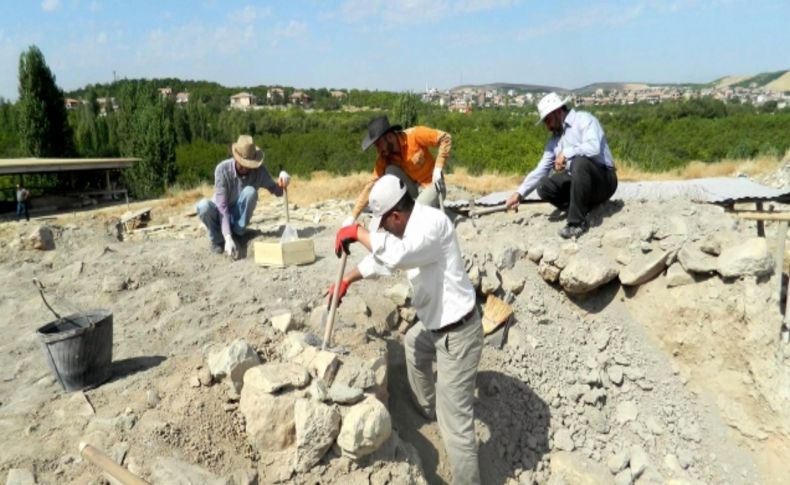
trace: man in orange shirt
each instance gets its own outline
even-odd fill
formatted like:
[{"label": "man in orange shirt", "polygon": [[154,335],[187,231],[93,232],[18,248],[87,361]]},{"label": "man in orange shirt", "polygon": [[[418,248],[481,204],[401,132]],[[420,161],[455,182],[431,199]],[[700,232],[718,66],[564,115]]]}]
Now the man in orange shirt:
[{"label": "man in orange shirt", "polygon": [[[386,116],[378,116],[369,122],[367,135],[362,142],[363,151],[375,145],[378,155],[372,177],[359,196],[350,216],[343,221],[343,227],[353,223],[368,203],[369,194],[375,182],[385,174],[392,174],[403,180],[411,196],[419,203],[437,207],[440,193],[443,197],[446,192],[443,179],[443,170],[450,153],[452,142],[450,134],[442,131],[422,126],[405,129],[398,125],[391,126]],[[438,147],[436,160],[431,153],[429,147]]]}]

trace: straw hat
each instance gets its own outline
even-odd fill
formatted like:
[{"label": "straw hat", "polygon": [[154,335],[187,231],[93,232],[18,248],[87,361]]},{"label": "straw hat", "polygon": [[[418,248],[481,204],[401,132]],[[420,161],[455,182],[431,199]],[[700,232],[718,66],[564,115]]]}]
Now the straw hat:
[{"label": "straw hat", "polygon": [[264,153],[254,142],[252,137],[248,135],[240,135],[235,143],[231,147],[232,156],[239,164],[247,168],[255,169],[261,166],[264,158]]},{"label": "straw hat", "polygon": [[554,92],[551,92],[544,96],[538,103],[539,120],[535,124],[540,124],[544,119],[544,118],[557,109],[567,104],[571,97],[567,97],[564,99],[560,98],[558,94]]}]

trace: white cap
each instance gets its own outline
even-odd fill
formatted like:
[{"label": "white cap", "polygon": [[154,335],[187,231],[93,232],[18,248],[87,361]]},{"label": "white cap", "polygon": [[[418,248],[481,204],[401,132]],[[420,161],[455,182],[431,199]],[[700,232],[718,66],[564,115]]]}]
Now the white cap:
[{"label": "white cap", "polygon": [[401,199],[407,191],[405,184],[396,175],[386,174],[378,179],[371,190],[368,201],[368,205],[374,215],[369,226],[369,231],[373,233],[377,231],[383,215],[393,208]]},{"label": "white cap", "polygon": [[561,99],[558,94],[554,92],[551,92],[546,95],[539,101],[537,106],[540,118],[535,124],[540,124],[547,115],[564,105],[571,99],[569,97]]}]

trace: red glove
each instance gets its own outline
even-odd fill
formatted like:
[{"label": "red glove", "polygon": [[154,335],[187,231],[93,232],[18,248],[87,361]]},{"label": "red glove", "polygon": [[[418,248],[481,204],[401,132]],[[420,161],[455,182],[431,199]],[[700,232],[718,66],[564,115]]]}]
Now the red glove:
[{"label": "red glove", "polygon": [[350,244],[357,241],[359,224],[352,224],[352,225],[343,227],[337,232],[335,244],[335,252],[338,258],[341,257],[341,251],[345,251],[346,254],[350,254],[349,247]]},{"label": "red glove", "polygon": [[[340,284],[337,305],[339,306],[342,300],[346,293],[350,283],[343,279],[342,279]],[[334,294],[335,288],[335,284],[331,284],[329,288],[328,293],[327,308],[331,307],[332,298]]]}]

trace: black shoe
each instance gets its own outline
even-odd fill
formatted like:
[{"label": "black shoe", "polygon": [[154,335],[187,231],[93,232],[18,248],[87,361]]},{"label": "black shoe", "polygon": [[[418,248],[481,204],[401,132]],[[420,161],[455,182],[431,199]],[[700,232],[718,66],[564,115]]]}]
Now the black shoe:
[{"label": "black shoe", "polygon": [[213,243],[214,242],[210,242],[210,248],[213,253],[217,254],[221,254],[225,251],[222,245]]},{"label": "black shoe", "polygon": [[588,230],[588,225],[586,222],[582,222],[582,223],[575,225],[568,224],[559,231],[560,236],[565,239],[578,238]]}]

